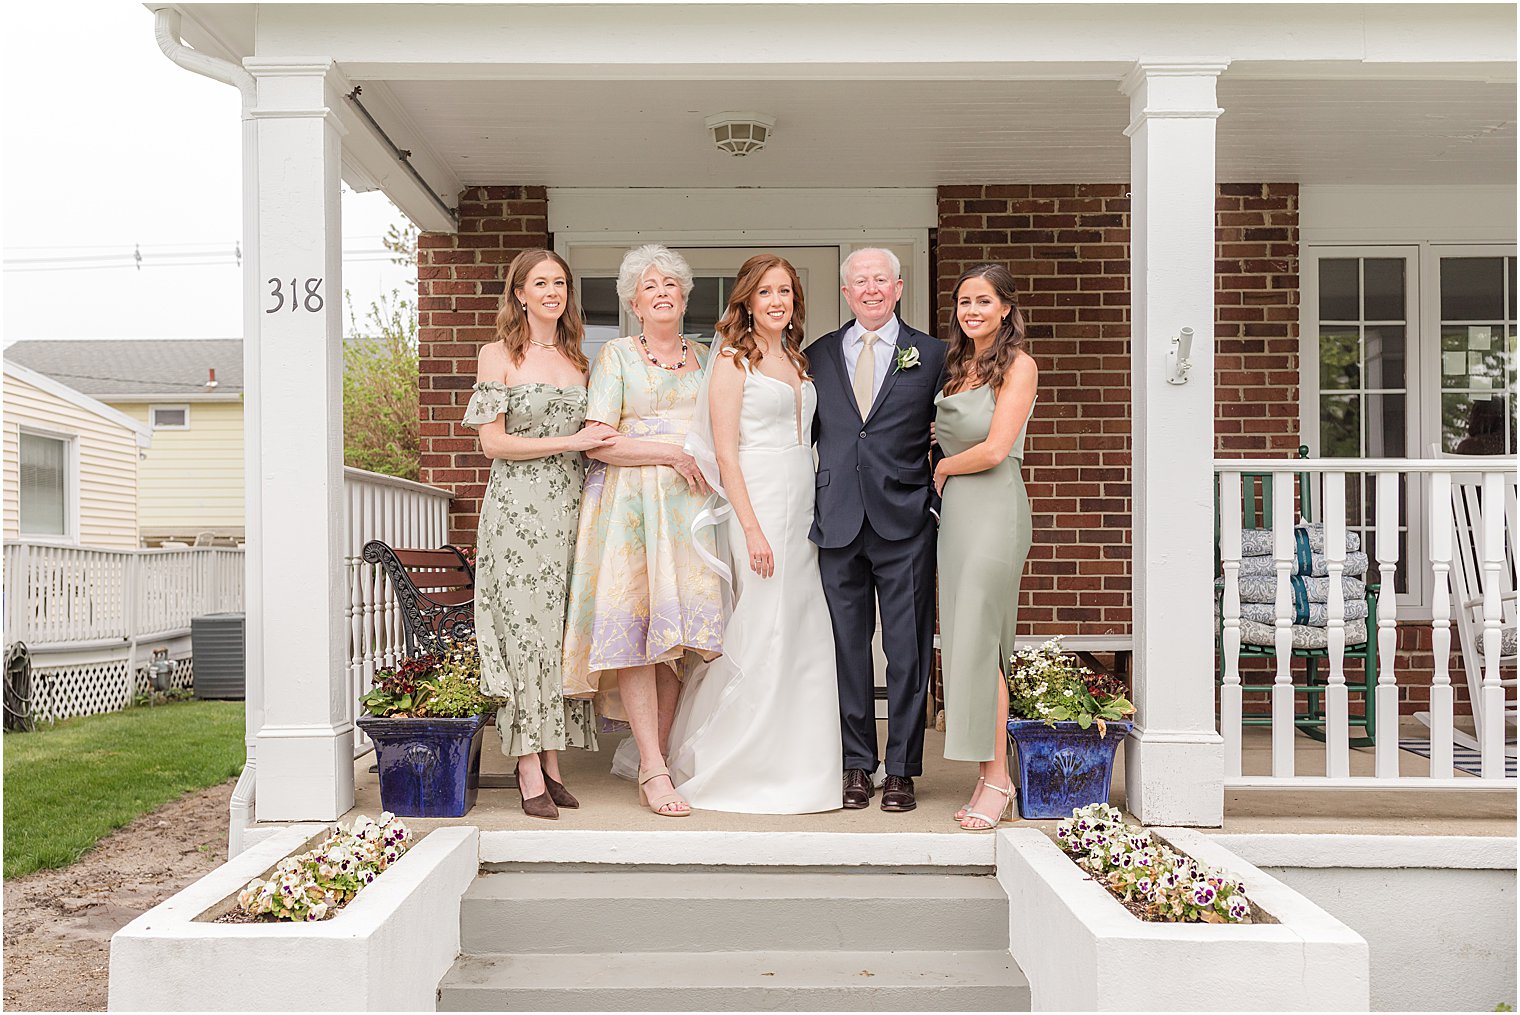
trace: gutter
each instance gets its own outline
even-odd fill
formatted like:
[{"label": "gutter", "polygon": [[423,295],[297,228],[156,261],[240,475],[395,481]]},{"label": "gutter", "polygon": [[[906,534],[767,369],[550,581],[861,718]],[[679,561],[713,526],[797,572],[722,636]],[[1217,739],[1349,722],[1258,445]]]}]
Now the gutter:
[{"label": "gutter", "polygon": [[256,100],[255,82],[251,74],[237,64],[199,52],[183,44],[180,37],[181,16],[177,8],[155,5],[152,9],[155,16],[155,36],[160,48],[169,59],[184,69],[236,87],[240,93],[245,119]]},{"label": "gutter", "polygon": [[[171,6],[154,6],[155,38],[166,57],[184,69],[236,87],[240,93],[245,177],[256,170],[256,134],[252,112],[256,104],[256,83],[252,75],[238,64],[199,52],[185,45],[180,37],[181,13]],[[262,673],[257,678],[245,681],[245,704],[247,719],[245,730],[246,761],[233,792],[229,806],[228,858],[235,857],[243,851],[245,832],[253,822],[256,785],[256,740],[263,723]],[[257,219],[245,185],[244,204],[246,257],[256,258],[256,232],[250,227]],[[245,276],[245,316],[250,303],[251,289]],[[256,567],[256,556],[250,552],[245,558],[245,568]],[[249,665],[248,643],[245,638],[245,672],[255,670]],[[255,665],[261,663],[256,650],[252,655]],[[258,504],[252,503],[253,517],[257,517]]]}]

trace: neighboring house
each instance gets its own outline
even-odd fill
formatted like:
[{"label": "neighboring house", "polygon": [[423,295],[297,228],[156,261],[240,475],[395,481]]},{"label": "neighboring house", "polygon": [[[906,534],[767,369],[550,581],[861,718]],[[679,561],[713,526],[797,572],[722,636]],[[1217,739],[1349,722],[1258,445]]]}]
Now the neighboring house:
[{"label": "neighboring house", "polygon": [[153,546],[168,541],[234,543],[245,537],[244,495],[242,341],[237,339],[20,341],[5,349],[7,359],[37,370],[117,409],[154,433],[153,448],[140,464],[137,513],[142,544]]},{"label": "neighboring house", "polygon": [[55,379],[7,359],[4,363],[3,417],[4,421],[4,536],[5,540],[134,550],[140,543],[139,490],[145,456],[154,438],[149,427],[130,416]]}]

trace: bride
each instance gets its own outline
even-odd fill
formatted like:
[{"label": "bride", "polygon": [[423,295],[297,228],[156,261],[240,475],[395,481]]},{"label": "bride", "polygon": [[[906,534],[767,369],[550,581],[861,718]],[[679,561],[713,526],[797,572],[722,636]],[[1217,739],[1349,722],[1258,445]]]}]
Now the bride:
[{"label": "bride", "polygon": [[841,740],[833,637],[814,546],[807,537],[813,519],[815,474],[810,437],[817,399],[801,347],[805,308],[797,272],[784,258],[768,254],[752,257],[741,267],[709,361],[687,447],[715,492],[692,528],[715,528],[716,557],[703,557],[722,580],[727,623],[720,657],[686,682],[671,732],[670,768],[677,788],[695,808],[750,813],[809,813],[840,808]]}]

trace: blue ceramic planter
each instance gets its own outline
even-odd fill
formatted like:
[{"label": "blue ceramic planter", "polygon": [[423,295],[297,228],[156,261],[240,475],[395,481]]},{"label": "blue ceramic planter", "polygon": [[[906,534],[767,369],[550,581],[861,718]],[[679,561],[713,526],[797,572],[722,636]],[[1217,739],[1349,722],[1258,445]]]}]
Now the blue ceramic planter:
[{"label": "blue ceramic planter", "polygon": [[1069,817],[1073,809],[1108,801],[1115,750],[1132,728],[1132,721],[1107,722],[1107,736],[1100,737],[1096,725],[1084,731],[1076,722],[1058,722],[1052,727],[1039,720],[1011,719],[1007,727],[1016,749],[1019,783],[1018,803],[1020,816],[1026,819],[1063,819]]},{"label": "blue ceramic planter", "polygon": [[382,808],[402,817],[462,817],[475,803],[479,785],[481,751],[486,715],[464,718],[403,718],[359,717],[355,723],[375,742]]}]

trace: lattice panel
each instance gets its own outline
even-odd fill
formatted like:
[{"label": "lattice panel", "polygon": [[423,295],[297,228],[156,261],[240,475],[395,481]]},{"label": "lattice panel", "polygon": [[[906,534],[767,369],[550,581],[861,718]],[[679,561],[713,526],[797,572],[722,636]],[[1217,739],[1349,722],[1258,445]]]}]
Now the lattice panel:
[{"label": "lattice panel", "polygon": [[34,670],[32,676],[35,718],[40,721],[56,721],[70,717],[119,710],[131,704],[133,693],[125,659],[101,663]]},{"label": "lattice panel", "polygon": [[[170,659],[173,666],[168,682],[169,688],[193,688],[193,658],[186,657],[179,659]],[[135,685],[136,693],[147,694],[152,690],[152,674],[148,665],[143,665],[137,670]]]}]

